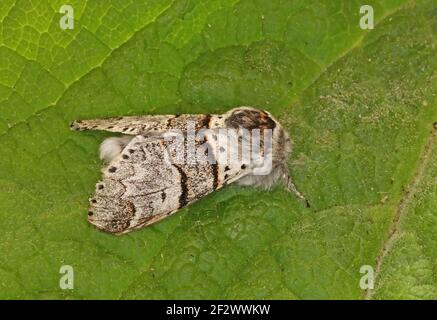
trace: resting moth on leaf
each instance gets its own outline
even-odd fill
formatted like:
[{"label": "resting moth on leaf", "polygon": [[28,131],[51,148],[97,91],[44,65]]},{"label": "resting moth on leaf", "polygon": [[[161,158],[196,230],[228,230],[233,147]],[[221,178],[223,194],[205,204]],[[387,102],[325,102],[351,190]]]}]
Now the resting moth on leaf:
[{"label": "resting moth on leaf", "polygon": [[280,180],[302,200],[306,201],[291,181],[287,164],[287,159],[292,147],[289,136],[276,119],[267,112],[250,107],[238,107],[224,114],[172,115],[152,115],[119,117],[104,119],[74,121],[71,125],[72,130],[99,130],[121,133],[120,137],[107,138],[100,146],[100,156],[105,162],[103,169],[103,180],[97,183],[94,196],[90,200],[88,221],[99,229],[118,235],[127,233],[154,223],[172,214],[181,208],[226,185],[234,182],[239,185],[260,187],[268,190]]}]

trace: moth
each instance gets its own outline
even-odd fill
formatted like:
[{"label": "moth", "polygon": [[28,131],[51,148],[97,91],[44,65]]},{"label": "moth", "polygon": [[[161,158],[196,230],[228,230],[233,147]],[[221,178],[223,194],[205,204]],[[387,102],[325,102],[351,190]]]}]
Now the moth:
[{"label": "moth", "polygon": [[100,130],[121,134],[121,136],[108,138],[100,145],[100,158],[106,163],[102,169],[103,179],[96,184],[95,193],[91,199],[88,214],[88,221],[99,229],[117,235],[121,235],[152,224],[170,215],[210,193],[228,184],[235,183],[239,185],[259,187],[267,190],[281,181],[289,191],[293,192],[309,206],[303,195],[297,190],[290,177],[287,163],[287,159],[292,149],[290,137],[280,124],[269,112],[250,107],[237,107],[223,114],[145,115],[74,121],[70,126],[73,131]]}]

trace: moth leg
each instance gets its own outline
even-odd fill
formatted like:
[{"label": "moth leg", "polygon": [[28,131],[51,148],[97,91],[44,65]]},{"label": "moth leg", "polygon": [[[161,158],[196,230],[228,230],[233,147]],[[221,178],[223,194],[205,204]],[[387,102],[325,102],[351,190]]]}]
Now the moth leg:
[{"label": "moth leg", "polygon": [[100,159],[104,160],[107,163],[111,162],[112,160],[121,154],[121,153],[127,145],[134,137],[125,135],[126,136],[108,138],[103,141],[100,146]]},{"label": "moth leg", "polygon": [[286,183],[286,187],[288,191],[294,193],[297,197],[305,202],[307,208],[311,207],[309,202],[301,192],[299,191],[289,175],[287,175],[285,179]]}]

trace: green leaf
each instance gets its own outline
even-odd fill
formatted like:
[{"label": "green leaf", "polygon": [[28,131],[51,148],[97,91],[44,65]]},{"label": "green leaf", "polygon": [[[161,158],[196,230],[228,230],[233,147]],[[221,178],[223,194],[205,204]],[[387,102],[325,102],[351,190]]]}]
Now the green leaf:
[{"label": "green leaf", "polygon": [[[366,2],[375,9],[375,30],[359,29],[361,1],[264,1],[260,0],[162,1],[70,1],[75,11],[75,29],[59,29],[61,1],[3,0],[0,5],[0,259],[0,298],[170,298],[349,299],[436,298],[437,253],[436,210],[437,145],[434,123],[437,119],[436,83],[437,69],[437,6],[434,1],[379,0]],[[310,210],[279,186],[270,192],[230,185],[155,225],[119,238],[100,232],[86,222],[88,198],[100,176],[97,148],[107,133],[70,131],[68,125],[74,119],[140,114],[222,112],[239,105],[251,105],[270,110],[285,126],[294,140],[294,150],[289,163],[295,183],[311,202]],[[62,290],[59,285],[61,265],[74,267],[74,290]],[[373,266],[377,282],[373,290],[360,287],[362,265]]]}]

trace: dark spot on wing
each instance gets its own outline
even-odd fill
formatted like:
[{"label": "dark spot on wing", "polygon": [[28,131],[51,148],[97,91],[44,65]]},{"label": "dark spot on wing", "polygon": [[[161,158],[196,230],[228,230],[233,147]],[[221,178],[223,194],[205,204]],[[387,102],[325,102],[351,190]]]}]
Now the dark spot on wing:
[{"label": "dark spot on wing", "polygon": [[210,126],[209,122],[210,124],[211,116],[208,114],[204,114],[206,115],[203,115],[201,119],[199,121],[199,129],[204,128],[209,128]]},{"label": "dark spot on wing", "polygon": [[212,168],[213,178],[213,190],[217,189],[218,185],[218,166],[215,162],[214,164],[211,164]]},{"label": "dark spot on wing", "polygon": [[130,220],[130,218],[131,218],[135,215],[136,211],[136,207],[135,206],[132,202],[128,201],[125,210],[125,217]]},{"label": "dark spot on wing", "polygon": [[117,168],[115,167],[111,167],[107,170],[112,173],[116,172]]},{"label": "dark spot on wing", "polygon": [[187,176],[183,169],[179,166],[175,164],[172,165],[178,170],[178,171],[180,175],[180,179],[181,193],[179,197],[179,208],[181,208],[187,205],[188,201],[188,193]]}]

